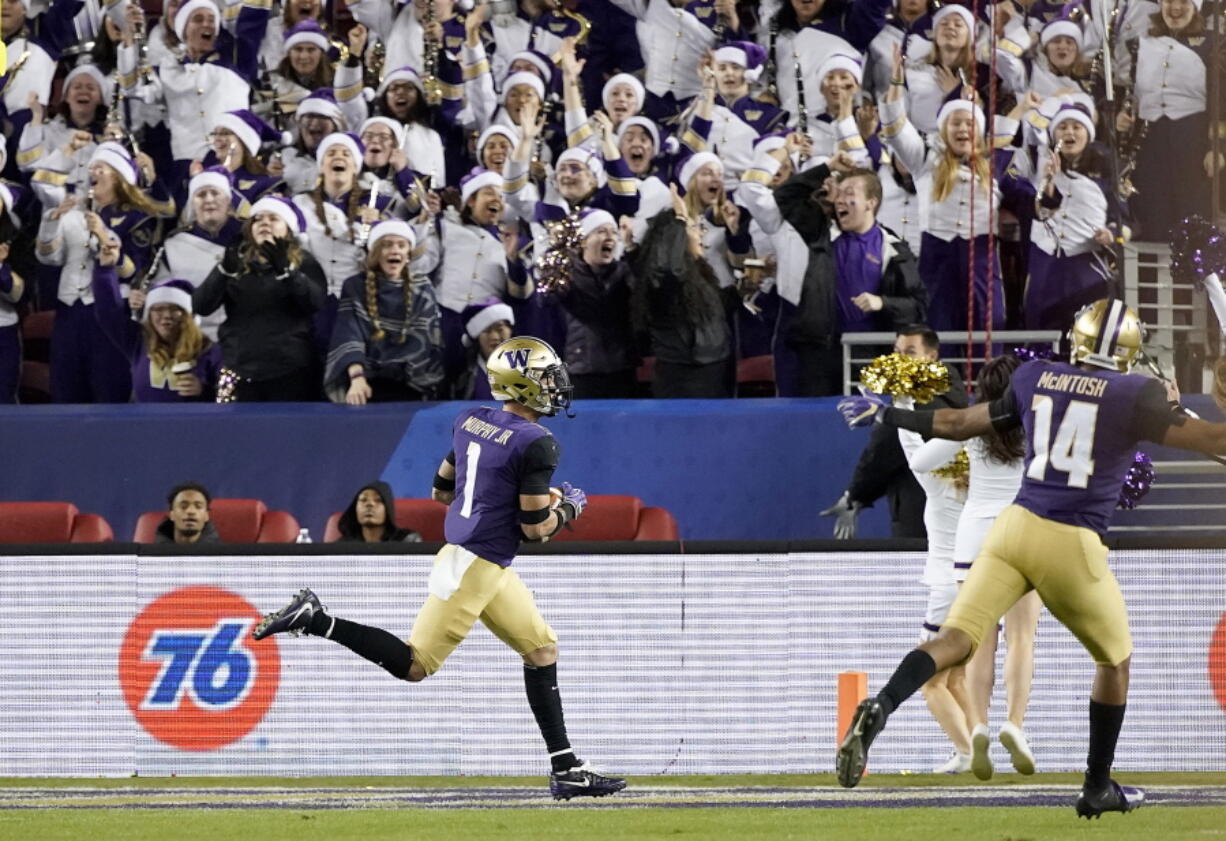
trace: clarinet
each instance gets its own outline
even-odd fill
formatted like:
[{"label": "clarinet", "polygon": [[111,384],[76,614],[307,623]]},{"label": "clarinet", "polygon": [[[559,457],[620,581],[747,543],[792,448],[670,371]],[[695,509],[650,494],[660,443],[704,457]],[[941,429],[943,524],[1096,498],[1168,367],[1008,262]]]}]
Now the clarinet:
[{"label": "clarinet", "polygon": [[[797,56],[794,60],[794,69],[797,87],[797,109],[798,113],[797,126],[797,131],[808,137],[808,122],[804,82],[801,64]],[[808,159],[803,150],[799,155],[801,165]]]},{"label": "clarinet", "polygon": [[441,46],[431,38],[425,34],[434,22],[435,18],[434,0],[427,0],[426,5],[423,32],[423,63],[424,75],[422,83],[427,105],[436,106],[442,101],[442,92],[440,83],[437,77],[438,65],[438,51]]},{"label": "clarinet", "polygon": [[769,26],[766,67],[764,72],[767,77],[766,95],[771,98],[774,104],[778,104],[779,100],[778,93],[776,52],[776,43],[779,31],[778,15],[774,15],[771,20]]},{"label": "clarinet", "polygon": [[[88,213],[96,214],[96,207],[95,188],[91,182],[86,198],[86,208]],[[91,232],[88,241],[88,247],[91,252],[96,253],[100,251],[101,244],[97,235]]]},{"label": "clarinet", "polygon": [[[1119,150],[1120,166],[1118,174],[1118,189],[1121,199],[1126,199],[1138,192],[1132,182],[1132,176],[1135,171],[1139,152],[1147,135],[1148,125],[1138,114],[1133,114],[1134,124],[1127,137],[1119,140]],[[1138,58],[1139,40],[1133,39],[1127,43],[1132,65],[1132,79],[1126,97],[1129,112],[1134,112],[1136,99],[1134,95],[1135,85],[1138,69]]]}]

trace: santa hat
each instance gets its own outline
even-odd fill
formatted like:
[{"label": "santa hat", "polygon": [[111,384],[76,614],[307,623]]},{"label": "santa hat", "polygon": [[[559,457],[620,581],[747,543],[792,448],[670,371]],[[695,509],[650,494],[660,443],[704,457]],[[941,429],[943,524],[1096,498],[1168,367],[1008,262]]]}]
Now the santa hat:
[{"label": "santa hat", "polygon": [[22,221],[16,212],[16,205],[20,203],[26,188],[14,182],[0,180],[0,202],[3,202],[5,210],[14,226],[19,229]]},{"label": "santa hat", "polygon": [[518,60],[528,61],[537,68],[542,79],[547,85],[552,83],[555,71],[555,66],[549,57],[539,52],[530,49],[517,52],[511,56],[507,66],[511,66]]},{"label": "santa hat", "polygon": [[632,126],[637,126],[645,130],[650,136],[655,147],[656,155],[661,151],[660,144],[661,144],[659,128],[652,119],[642,116],[632,116],[622,121],[617,132],[617,139],[619,144],[624,133]]},{"label": "santa hat", "polygon": [[640,111],[644,105],[646,93],[643,83],[633,75],[626,73],[619,73],[610,78],[603,86],[601,96],[604,109],[609,109],[610,94],[616,86],[624,84],[630,86],[634,91]]},{"label": "santa hat", "polygon": [[223,167],[215,166],[201,171],[190,179],[188,197],[189,203],[199,189],[214,188],[225,194],[228,200],[233,194],[231,173]]},{"label": "santa hat", "polygon": [[378,222],[371,228],[367,242],[367,248],[370,253],[374,251],[376,243],[382,238],[388,236],[397,236],[406,239],[409,243],[410,252],[416,248],[416,235],[411,225],[401,220],[392,219]]},{"label": "santa hat", "polygon": [[476,147],[477,158],[479,162],[482,157],[482,153],[487,142],[494,136],[502,136],[507,138],[510,142],[512,149],[519,145],[520,137],[518,130],[513,127],[495,123],[486,128],[480,135],[477,140]]},{"label": "santa hat", "polygon": [[536,74],[526,71],[518,71],[507,76],[503,83],[501,98],[501,102],[505,106],[507,98],[513,88],[519,85],[527,85],[535,91],[540,99],[544,101],[546,92],[545,83]]},{"label": "santa hat", "polygon": [[369,128],[376,125],[380,125],[387,128],[391,131],[397,148],[403,147],[405,138],[405,127],[397,121],[388,117],[376,116],[368,119],[361,124],[359,135],[364,135]]},{"label": "santa hat", "polygon": [[978,133],[982,135],[985,130],[985,120],[982,110],[970,100],[960,99],[947,101],[938,112],[936,124],[938,136],[942,133],[946,123],[953,114],[959,112],[965,112],[973,114]]},{"label": "santa hat", "polygon": [[139,178],[139,169],[126,149],[119,143],[112,141],[107,141],[98,145],[90,159],[90,164],[97,162],[105,163],[109,166],[127,183],[132,186],[138,186]]},{"label": "santa hat", "polygon": [[184,41],[187,23],[194,12],[202,9],[213,13],[215,26],[221,19],[221,15],[216,4],[210,0],[187,0],[177,11],[174,18],[174,32],[180,41]]},{"label": "santa hat", "polygon": [[1064,36],[1072,38],[1076,43],[1079,51],[1084,48],[1084,34],[1080,26],[1075,22],[1066,18],[1058,18],[1044,25],[1040,35],[1040,44],[1043,48],[1052,40],[1057,37]]},{"label": "santa hat", "polygon": [[760,136],[754,143],[753,147],[755,152],[759,152],[768,153],[786,146],[786,133],[774,133]]},{"label": "santa hat", "polygon": [[326,53],[332,45],[327,35],[316,20],[308,18],[296,24],[284,32],[284,49],[287,53],[295,45],[306,44],[315,46]]},{"label": "santa hat", "polygon": [[228,130],[237,136],[244,146],[252,155],[256,155],[264,144],[288,145],[293,142],[292,137],[288,132],[284,133],[276,130],[253,112],[244,109],[225,112],[218,118],[216,126]]},{"label": "santa hat", "polygon": [[423,83],[419,74],[413,67],[407,66],[403,66],[392,71],[385,75],[376,92],[377,97],[382,96],[393,83],[404,81],[411,82],[420,92],[424,93]]},{"label": "santa hat", "polygon": [[607,211],[600,209],[593,209],[589,208],[580,214],[579,223],[580,236],[585,239],[600,227],[607,225],[613,225],[615,229],[617,225],[616,219]]},{"label": "santa hat", "polygon": [[973,33],[975,29],[975,17],[971,10],[961,5],[950,3],[939,8],[932,16],[932,26],[934,30],[942,19],[952,14],[955,14],[961,17],[969,30]]},{"label": "santa hat", "polygon": [[863,76],[863,66],[861,61],[856,57],[840,53],[834,53],[827,58],[819,68],[817,76],[819,83],[830,73],[837,70],[845,70],[853,76],[857,84],[861,84]]},{"label": "santa hat", "polygon": [[717,49],[714,54],[715,61],[739,65],[745,68],[745,78],[751,82],[756,81],[762,73],[766,58],[766,52],[763,47],[755,43],[746,41],[733,41],[725,44]]},{"label": "santa hat", "polygon": [[569,148],[559,155],[554,164],[555,172],[565,161],[577,161],[586,167],[592,174],[599,188],[604,186],[607,182],[607,177],[602,158],[588,147],[576,146]]},{"label": "santa hat", "polygon": [[496,297],[489,297],[471,304],[464,308],[461,315],[465,330],[462,340],[465,345],[471,345],[479,337],[482,332],[495,324],[504,321],[514,326],[515,320],[512,308],[500,299]]},{"label": "santa hat", "polygon": [[1051,119],[1050,125],[1053,133],[1060,123],[1071,120],[1081,124],[1087,130],[1089,142],[1094,142],[1096,134],[1094,119],[1081,105],[1068,104],[1061,107]]},{"label": "santa hat", "polygon": [[474,168],[471,172],[460,181],[461,199],[461,206],[466,205],[470,198],[483,188],[491,186],[501,190],[503,183],[503,176],[497,172],[480,168]]},{"label": "santa hat", "polygon": [[109,100],[112,95],[112,82],[94,63],[85,63],[76,66],[65,76],[62,90],[66,91],[74,79],[80,76],[88,76],[98,85],[103,101]]},{"label": "santa hat", "polygon": [[331,88],[320,88],[310,94],[299,102],[296,112],[296,117],[300,118],[310,115],[321,116],[332,120],[340,128],[344,128],[345,124],[342,113]]},{"label": "santa hat", "polygon": [[678,185],[683,192],[688,190],[690,182],[700,169],[708,165],[714,165],[723,173],[723,161],[716,155],[709,152],[700,152],[690,156],[682,165],[678,174]]},{"label": "santa hat", "polygon": [[257,201],[250,209],[250,218],[253,219],[261,213],[272,213],[280,217],[286,224],[291,235],[297,236],[305,234],[307,225],[305,217],[300,209],[291,200],[276,196],[265,196]]},{"label": "santa hat", "polygon": [[333,146],[340,145],[348,149],[356,166],[360,169],[364,160],[365,147],[357,135],[347,132],[335,132],[325,136],[320,142],[315,152],[316,162],[322,167],[326,151]]},{"label": "santa hat", "polygon": [[192,299],[194,287],[189,281],[181,279],[171,279],[153,286],[147,291],[142,321],[147,321],[154,306],[161,304],[172,304],[178,306],[189,316],[193,313]]}]

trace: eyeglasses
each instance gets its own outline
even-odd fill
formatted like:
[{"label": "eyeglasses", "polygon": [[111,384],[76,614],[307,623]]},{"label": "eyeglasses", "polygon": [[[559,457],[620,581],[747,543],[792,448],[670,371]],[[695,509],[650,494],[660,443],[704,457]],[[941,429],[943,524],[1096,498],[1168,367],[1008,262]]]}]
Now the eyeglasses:
[{"label": "eyeglasses", "polygon": [[390,132],[376,131],[369,131],[361,133],[360,137],[364,142],[369,143],[373,141],[378,142],[393,142],[395,138]]}]

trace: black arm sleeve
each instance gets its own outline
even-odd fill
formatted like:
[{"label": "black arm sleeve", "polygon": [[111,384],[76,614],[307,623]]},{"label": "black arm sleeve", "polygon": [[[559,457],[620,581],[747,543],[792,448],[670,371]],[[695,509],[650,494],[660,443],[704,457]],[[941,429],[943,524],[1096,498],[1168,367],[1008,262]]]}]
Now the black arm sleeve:
[{"label": "black arm sleeve", "polygon": [[551,435],[545,435],[530,444],[524,454],[519,489],[520,495],[544,495],[549,493],[552,476],[559,462],[560,452],[556,439]]},{"label": "black arm sleeve", "polygon": [[1173,411],[1167,400],[1164,387],[1156,380],[1149,380],[1142,388],[1138,395],[1133,417],[1134,433],[1138,439],[1161,443],[1164,439],[1167,431],[1171,425],[1184,425],[1187,421],[1187,415],[1181,412]]},{"label": "black arm sleeve", "polygon": [[868,508],[875,501],[886,494],[891,484],[899,478],[900,473],[909,470],[905,454],[898,439],[897,431],[889,426],[879,425],[873,427],[868,444],[861,455],[847,490],[849,500]]}]

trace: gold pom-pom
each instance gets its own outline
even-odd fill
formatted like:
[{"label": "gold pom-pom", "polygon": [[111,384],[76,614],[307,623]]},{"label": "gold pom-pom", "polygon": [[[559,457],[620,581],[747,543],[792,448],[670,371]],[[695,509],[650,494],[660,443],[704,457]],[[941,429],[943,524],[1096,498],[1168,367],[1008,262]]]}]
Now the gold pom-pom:
[{"label": "gold pom-pom", "polygon": [[949,371],[943,363],[915,358],[896,353],[890,353],[876,358],[860,372],[860,380],[864,387],[877,394],[887,394],[894,397],[912,397],[918,404],[928,403],[937,395],[948,391],[950,387]]},{"label": "gold pom-pom", "polygon": [[931,471],[932,475],[953,480],[958,483],[966,479],[969,475],[969,456],[966,449],[962,448],[956,454],[952,461]]},{"label": "gold pom-pom", "polygon": [[549,237],[549,245],[537,266],[537,291],[541,294],[565,291],[570,284],[573,258],[581,251],[583,239],[577,216],[569,215],[563,219],[545,224]]}]

